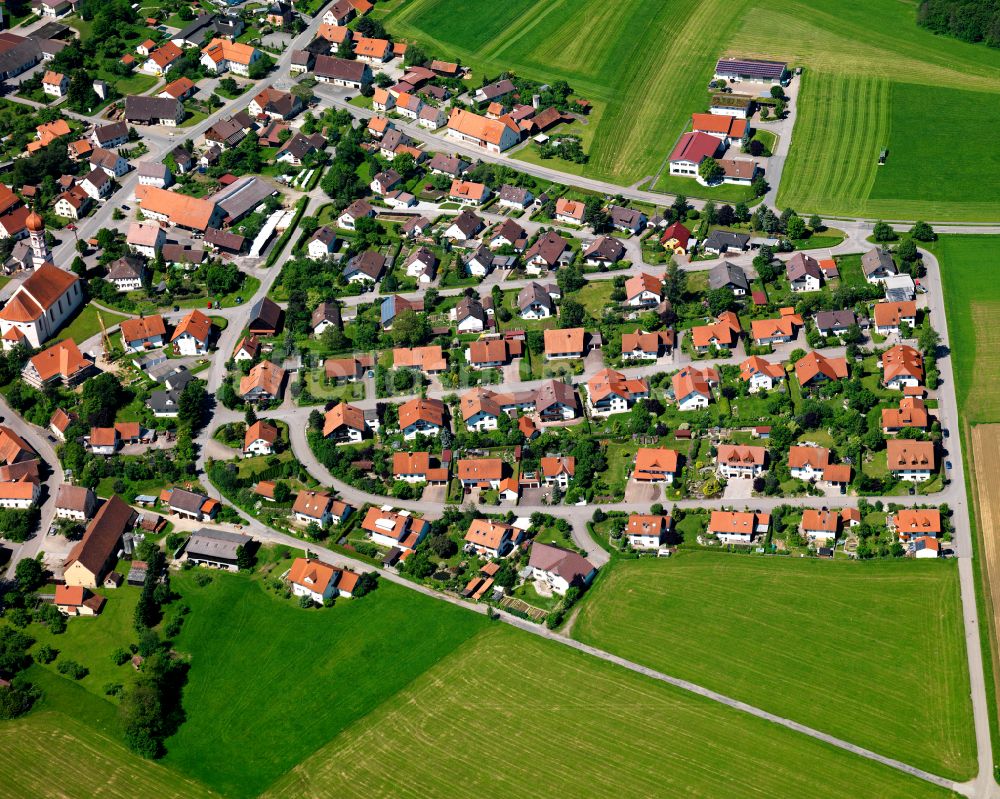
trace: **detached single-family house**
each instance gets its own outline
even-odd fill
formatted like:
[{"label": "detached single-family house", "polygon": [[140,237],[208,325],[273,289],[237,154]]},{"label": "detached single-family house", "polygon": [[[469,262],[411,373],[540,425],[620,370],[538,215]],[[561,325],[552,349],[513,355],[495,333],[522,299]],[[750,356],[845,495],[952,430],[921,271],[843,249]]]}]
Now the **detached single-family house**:
[{"label": "detached single-family house", "polygon": [[706,367],[702,369],[692,366],[686,366],[675,374],[672,378],[672,387],[676,404],[681,411],[694,410],[706,408],[711,400],[711,387],[719,384],[719,374],[713,367]]},{"label": "detached single-family house", "polygon": [[785,379],[785,371],[780,364],[768,362],[756,355],[752,355],[740,364],[740,379],[747,383],[751,394],[755,394],[759,391],[769,391]]},{"label": "detached single-family house", "polygon": [[750,545],[759,537],[766,536],[770,526],[770,515],[752,512],[712,511],[706,532],[717,537],[721,543],[728,545]]},{"label": "detached single-family house", "polygon": [[532,544],[528,565],[533,580],[546,584],[553,593],[564,595],[570,587],[589,585],[596,573],[596,568],[587,560],[577,553],[551,545],[536,542]]},{"label": "detached single-family house", "polygon": [[873,314],[875,329],[878,334],[885,336],[892,334],[900,335],[901,325],[908,325],[911,330],[915,328],[917,314],[915,301],[904,301],[902,302],[879,302],[875,304]]},{"label": "detached single-family house", "polygon": [[916,482],[923,482],[931,479],[936,469],[936,460],[934,443],[930,441],[918,441],[895,439],[889,439],[887,443],[887,462],[890,473],[894,479]]},{"label": "detached single-family house", "polygon": [[901,390],[911,386],[917,386],[923,383],[924,375],[923,356],[918,350],[908,345],[899,344],[882,353],[880,360],[880,367],[882,371],[882,383],[887,388]]},{"label": "detached single-family house", "polygon": [[758,477],[764,470],[767,455],[766,448],[759,446],[748,446],[728,444],[719,444],[717,451],[717,468],[720,475],[726,479],[741,478],[745,479]]},{"label": "detached single-family house", "polygon": [[823,273],[817,260],[801,252],[797,252],[786,262],[786,274],[792,292],[807,292],[820,290],[823,282]]},{"label": "detached single-family house", "polygon": [[709,288],[713,290],[724,288],[730,289],[735,297],[744,297],[750,295],[750,283],[744,270],[739,266],[728,261],[724,261],[710,269],[708,274]]},{"label": "detached single-family house", "polygon": [[867,281],[874,284],[884,283],[887,278],[897,274],[898,272],[891,255],[888,251],[879,246],[863,254],[861,260],[862,270]]},{"label": "detached single-family house", "polygon": [[672,518],[668,515],[656,515],[630,514],[624,533],[630,548],[637,550],[657,550],[664,544],[672,526]]},{"label": "detached single-family house", "polygon": [[680,457],[677,451],[665,448],[638,448],[631,477],[642,482],[672,484],[680,471]]},{"label": "detached single-family house", "polygon": [[203,355],[208,352],[211,337],[212,321],[199,310],[195,309],[189,312],[176,327],[170,341],[179,355],[194,356]]}]

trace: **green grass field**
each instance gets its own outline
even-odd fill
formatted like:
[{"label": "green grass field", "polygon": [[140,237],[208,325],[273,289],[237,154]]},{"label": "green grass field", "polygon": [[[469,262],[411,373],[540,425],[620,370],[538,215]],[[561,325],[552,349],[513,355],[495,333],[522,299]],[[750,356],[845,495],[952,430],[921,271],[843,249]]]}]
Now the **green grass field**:
[{"label": "green grass field", "polygon": [[244,576],[221,575],[205,588],[194,587],[191,573],[180,573],[173,582],[192,609],[175,646],[193,656],[184,702],[187,719],[176,736],[168,740],[165,763],[230,797],[253,797],[329,740],[380,705],[484,626],[482,618],[386,583],[365,600],[341,601],[332,609],[305,613],[292,602],[275,599]]},{"label": "green grass field", "polygon": [[1000,422],[1000,397],[996,392],[997,378],[1000,373],[1000,281],[993,280],[988,274],[1000,243],[1000,236],[946,235],[930,246],[940,262],[957,398],[965,424]]},{"label": "green grass field", "polygon": [[196,782],[160,764],[143,759],[129,752],[122,743],[115,706],[53,672],[34,667],[27,673],[32,682],[44,691],[44,698],[27,716],[0,724],[0,794],[11,799],[71,799],[100,796],[109,799],[135,799],[139,797],[156,797],[160,799],[206,799],[219,796]]},{"label": "green grass field", "polygon": [[865,796],[945,796],[934,787],[755,718],[693,696],[603,662],[501,625],[479,635],[415,680],[398,695],[331,742],[275,784],[269,798],[386,797],[549,797],[553,795],[639,797],[662,796],[718,797],[727,796],[841,797],[854,794],[862,784]]},{"label": "green grass field", "polygon": [[78,345],[102,332],[98,312],[103,320],[105,327],[109,328],[126,318],[124,315],[97,309],[93,304],[87,304],[68,325],[59,331],[52,339],[52,343],[68,338],[74,340]]},{"label": "green grass field", "polygon": [[[714,60],[723,55],[777,58],[805,68],[791,150],[783,175],[778,204],[801,212],[957,221],[982,221],[1000,218],[1000,155],[977,133],[994,128],[1000,84],[1000,52],[932,34],[914,24],[915,3],[890,0],[846,4],[833,0],[732,0],[636,0],[610,5],[594,0],[514,0],[499,7],[487,0],[465,0],[458,14],[454,0],[412,0],[385,12],[386,25],[398,36],[422,42],[438,56],[459,58],[473,69],[473,83],[506,69],[543,82],[563,78],[595,106],[587,125],[575,125],[591,158],[583,168],[551,158],[545,164],[565,171],[629,185],[656,174],[692,112],[705,110]],[[529,146],[515,156],[540,164],[537,154]],[[883,147],[891,151],[886,167],[878,168],[876,158]],[[666,178],[657,185],[664,191],[681,190]],[[704,195],[688,181],[690,195]],[[748,83],[736,90],[754,91]]]},{"label": "green grass field", "polygon": [[679,677],[685,678],[930,771],[962,780],[975,774],[976,758],[955,563],[884,562],[867,564],[808,560],[746,558],[716,553],[687,553],[669,560],[625,561],[615,564],[583,606],[572,630],[575,638]]}]

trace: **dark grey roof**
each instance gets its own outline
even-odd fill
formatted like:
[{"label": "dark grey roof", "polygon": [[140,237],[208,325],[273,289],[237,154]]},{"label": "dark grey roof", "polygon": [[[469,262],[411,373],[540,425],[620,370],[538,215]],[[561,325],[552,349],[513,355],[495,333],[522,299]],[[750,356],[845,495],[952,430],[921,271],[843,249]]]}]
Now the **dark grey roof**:
[{"label": "dark grey roof", "polygon": [[108,266],[107,278],[111,281],[119,280],[140,279],[144,271],[144,262],[139,258],[130,255],[126,255],[111,262]]},{"label": "dark grey roof", "polygon": [[483,226],[482,220],[474,213],[466,209],[454,218],[452,224],[458,227],[467,240],[475,235]]},{"label": "dark grey roof", "polygon": [[482,87],[480,90],[487,100],[493,100],[515,91],[515,85],[508,79],[504,79]]},{"label": "dark grey roof", "polygon": [[251,308],[248,325],[248,329],[264,328],[277,330],[281,318],[282,310],[274,301],[265,296],[256,302]]},{"label": "dark grey roof", "polygon": [[621,242],[610,236],[601,236],[593,241],[584,254],[584,258],[615,262],[619,260],[625,255],[625,247]]},{"label": "dark grey roof", "polygon": [[147,405],[156,413],[176,412],[179,410],[178,405],[179,396],[175,391],[167,390],[158,390],[151,393],[147,401]]},{"label": "dark grey roof", "polygon": [[499,194],[499,199],[505,201],[524,205],[528,200],[529,193],[527,189],[506,184],[501,187]]},{"label": "dark grey roof", "polygon": [[329,248],[336,240],[336,234],[334,230],[327,226],[321,226],[315,230],[309,241],[317,240],[321,242]]},{"label": "dark grey roof", "polygon": [[746,249],[750,240],[750,235],[719,230],[713,230],[709,234],[704,243],[705,249],[715,249],[719,250],[732,249]]},{"label": "dark grey roof", "polygon": [[808,276],[821,279],[822,273],[817,260],[801,252],[796,252],[789,260],[786,264],[786,276],[791,281],[797,280],[803,277]]},{"label": "dark grey roof", "polygon": [[863,254],[861,260],[862,268],[865,275],[870,276],[880,270],[890,274],[896,274],[897,270],[890,253],[886,250],[882,248],[875,248]]},{"label": "dark grey roof", "polygon": [[776,80],[782,78],[787,69],[786,63],[780,62],[746,59],[720,58],[716,64],[715,74],[726,76],[749,77],[756,77]]},{"label": "dark grey roof", "polygon": [[537,389],[535,403],[537,412],[541,413],[556,404],[561,404],[579,411],[579,400],[573,386],[556,380],[550,380]]},{"label": "dark grey roof", "polygon": [[126,121],[150,124],[158,122],[163,119],[180,119],[183,114],[183,107],[180,101],[174,98],[152,97],[132,95],[126,97],[124,117]]},{"label": "dark grey roof", "polygon": [[233,222],[243,217],[276,191],[270,183],[255,176],[249,175],[243,177],[212,195],[209,199],[213,201],[225,212],[227,220]]},{"label": "dark grey roof", "polygon": [[709,271],[709,289],[716,289],[724,287],[740,288],[747,293],[750,289],[749,281],[742,268],[728,261],[723,261]]},{"label": "dark grey roof", "polygon": [[188,40],[200,45],[204,35],[198,37],[199,32],[207,31],[209,27],[213,24],[216,15],[212,14],[202,14],[195,19],[171,38],[174,40]]},{"label": "dark grey roof", "polygon": [[856,316],[854,312],[849,310],[835,310],[831,311],[820,311],[815,314],[815,322],[818,329],[822,330],[846,327],[856,323]]},{"label": "dark grey roof", "polygon": [[100,145],[128,136],[128,127],[125,122],[121,121],[95,127],[94,134]]},{"label": "dark grey roof", "polygon": [[427,163],[427,167],[431,170],[437,170],[456,177],[460,175],[469,165],[461,159],[457,157],[436,153]]},{"label": "dark grey roof", "polygon": [[370,77],[370,70],[365,62],[348,60],[326,55],[318,55],[315,60],[314,73],[318,76],[336,80],[358,83],[366,82]]},{"label": "dark grey roof", "polygon": [[379,252],[372,250],[368,250],[355,256],[349,261],[347,266],[344,271],[344,276],[347,277],[360,273],[365,275],[373,280],[377,280],[381,275],[385,265],[385,258]]},{"label": "dark grey roof", "polygon": [[174,488],[171,494],[169,504],[171,508],[176,508],[191,513],[199,513],[204,504],[208,498],[203,495],[183,489],[178,488]]},{"label": "dark grey roof", "polygon": [[482,305],[477,298],[464,297],[459,303],[456,309],[456,320],[460,322],[467,318],[472,317],[485,324],[487,317]]},{"label": "dark grey roof", "polygon": [[185,550],[188,556],[208,560],[217,560],[236,563],[237,548],[245,546],[253,541],[252,537],[242,534],[218,530],[203,529],[192,534],[186,545]]},{"label": "dark grey roof", "polygon": [[639,210],[614,205],[609,208],[609,215],[614,226],[617,227],[624,227],[630,229],[635,229],[641,227],[644,222],[644,216]]},{"label": "dark grey roof", "polygon": [[546,288],[536,282],[532,282],[522,288],[518,295],[517,304],[519,309],[523,310],[533,303],[537,303],[545,306],[551,310],[553,306],[552,298]]}]

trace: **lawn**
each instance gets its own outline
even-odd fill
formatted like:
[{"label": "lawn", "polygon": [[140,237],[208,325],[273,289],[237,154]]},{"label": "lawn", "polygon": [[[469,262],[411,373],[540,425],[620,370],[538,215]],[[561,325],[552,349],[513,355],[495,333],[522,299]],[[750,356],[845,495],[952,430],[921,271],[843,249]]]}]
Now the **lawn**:
[{"label": "lawn", "polygon": [[614,289],[612,280],[601,280],[599,281],[590,281],[571,296],[582,305],[589,316],[596,320],[600,320],[603,316],[605,307],[611,302],[611,295]]},{"label": "lawn", "polygon": [[59,331],[53,339],[60,340],[71,337],[79,346],[85,341],[101,333],[101,323],[98,317],[99,313],[106,328],[112,327],[127,317],[120,314],[98,309],[93,304],[86,304],[70,324]]},{"label": "lawn", "polygon": [[1000,374],[1000,282],[984,278],[984,271],[995,259],[1000,240],[999,236],[949,235],[940,238],[931,248],[940,261],[957,399],[966,424],[1000,422],[1000,398],[996,390],[997,379]]},{"label": "lawn", "polygon": [[[959,600],[957,564],[907,561],[859,563],[776,558],[754,558],[699,552],[664,560],[625,561],[615,564],[583,606],[573,628],[574,637],[633,660],[709,687],[927,770],[963,780],[975,772],[976,756]],[[919,702],[914,700],[912,681],[901,676],[907,664],[934,664],[922,680]]]},{"label": "lawn", "polygon": [[860,784],[868,796],[946,796],[943,790],[765,722],[505,626],[497,626],[475,637],[278,781],[268,797],[344,797],[595,796],[638,797],[663,796],[787,796],[838,797],[855,794]]},{"label": "lawn", "polygon": [[693,178],[689,178],[673,175],[665,168],[652,190],[700,198],[714,200],[718,203],[725,203],[733,205],[740,203],[750,203],[754,198],[753,192],[749,186],[745,186],[730,184],[722,184],[715,186],[704,186]]},{"label": "lawn", "polygon": [[370,597],[340,602],[332,609],[302,611],[294,601],[275,599],[247,576],[220,574],[204,589],[194,585],[191,572],[177,574],[171,583],[192,609],[174,646],[191,654],[191,668],[183,699],[187,718],[177,735],[167,741],[166,763],[230,797],[252,797],[381,704],[483,627],[484,619],[385,582]]}]

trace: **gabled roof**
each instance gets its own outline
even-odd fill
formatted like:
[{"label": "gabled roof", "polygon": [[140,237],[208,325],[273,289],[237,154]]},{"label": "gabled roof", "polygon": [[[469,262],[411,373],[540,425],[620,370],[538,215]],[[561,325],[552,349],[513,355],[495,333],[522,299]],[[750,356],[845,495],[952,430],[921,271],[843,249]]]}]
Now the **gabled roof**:
[{"label": "gabled roof", "polygon": [[329,435],[344,427],[360,431],[365,431],[364,410],[345,402],[341,402],[326,412],[324,419],[323,433],[324,437]]},{"label": "gabled roof", "polygon": [[770,516],[766,514],[760,514],[752,512],[712,511],[708,528],[709,532],[718,535],[746,535],[751,536],[770,525]]},{"label": "gabled roof", "polygon": [[58,268],[49,263],[44,263],[29,276],[14,293],[0,312],[0,319],[12,322],[35,322],[59,300],[79,279],[75,274]]},{"label": "gabled roof", "polygon": [[822,470],[830,464],[831,456],[830,449],[823,447],[794,445],[789,448],[788,461],[789,468],[805,468],[810,467],[815,470]]},{"label": "gabled roof", "polygon": [[276,443],[279,437],[279,429],[274,425],[262,420],[257,420],[254,424],[250,425],[245,433],[244,446],[245,450],[256,441],[261,440],[270,445]]},{"label": "gabled roof", "polygon": [[82,539],[74,546],[64,564],[66,568],[77,561],[94,575],[99,575],[118,545],[123,534],[133,526],[138,514],[127,504],[117,496],[112,496],[101,508],[90,523]]},{"label": "gabled roof", "polygon": [[482,140],[495,145],[499,145],[505,130],[511,131],[517,139],[521,135],[518,127],[506,114],[495,120],[487,118],[459,108],[452,109],[447,125],[449,129],[454,130],[466,136]]},{"label": "gabled roof", "polygon": [[182,336],[186,334],[191,336],[203,344],[207,344],[211,333],[211,320],[199,310],[195,309],[187,314],[177,326],[171,338],[171,342],[175,341]]},{"label": "gabled roof", "polygon": [[822,280],[822,271],[818,261],[810,256],[802,252],[797,252],[786,262],[786,276],[791,281],[799,280],[805,277],[812,277],[818,280]]},{"label": "gabled roof", "polygon": [[690,132],[682,135],[669,158],[669,162],[690,162],[698,164],[706,158],[713,157],[721,144],[719,139],[706,133]]},{"label": "gabled roof", "polygon": [[888,468],[892,471],[915,470],[933,470],[935,465],[935,454],[934,443],[929,441],[915,441],[895,439],[889,439],[887,443],[887,458]]},{"label": "gabled roof", "polygon": [[439,400],[431,399],[413,399],[401,405],[398,412],[400,428],[404,429],[420,421],[440,427],[444,425],[446,410],[444,403]]}]

